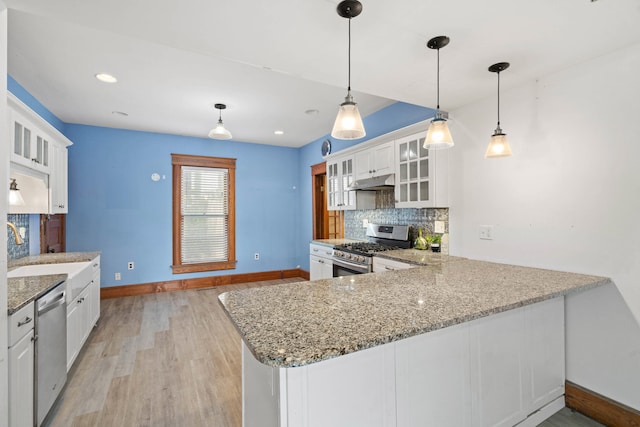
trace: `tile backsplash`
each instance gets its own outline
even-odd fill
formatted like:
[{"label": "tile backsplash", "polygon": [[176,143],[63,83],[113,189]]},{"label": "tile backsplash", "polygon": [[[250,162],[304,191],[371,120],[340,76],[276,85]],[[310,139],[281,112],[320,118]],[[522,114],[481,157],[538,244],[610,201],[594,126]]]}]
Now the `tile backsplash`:
[{"label": "tile backsplash", "polygon": [[407,208],[403,209],[389,208],[385,209],[363,210],[345,211],[345,237],[356,239],[366,240],[366,229],[363,225],[363,220],[367,220],[370,223],[396,225],[410,225],[409,237],[412,242],[417,236],[418,232],[418,228],[422,228],[428,234],[432,234],[434,229],[434,221],[443,221],[445,225],[445,233],[443,236],[442,249],[444,253],[448,253],[449,213],[448,208],[431,208],[411,209]]},{"label": "tile backsplash", "polygon": [[18,259],[29,255],[29,214],[7,214],[7,220],[15,225],[19,231],[21,227],[25,229],[24,243],[18,246],[15,242],[15,237],[12,230],[7,225],[7,244],[8,260]]}]

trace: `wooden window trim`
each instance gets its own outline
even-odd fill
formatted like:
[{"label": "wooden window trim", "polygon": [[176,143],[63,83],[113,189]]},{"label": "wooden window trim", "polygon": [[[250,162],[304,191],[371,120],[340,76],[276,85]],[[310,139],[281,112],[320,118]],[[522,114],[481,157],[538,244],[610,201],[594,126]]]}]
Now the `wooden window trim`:
[{"label": "wooden window trim", "polygon": [[[235,249],[235,181],[236,159],[178,154],[171,154],[172,158],[173,199],[172,203],[173,217],[172,233],[173,241],[173,263],[171,267],[174,274],[209,271],[235,269],[237,263]],[[181,189],[181,176],[182,166],[189,166],[228,169],[229,173],[228,181],[229,185],[229,204],[227,245],[228,249],[228,261],[218,262],[191,264],[181,264],[181,218],[180,211]]]}]

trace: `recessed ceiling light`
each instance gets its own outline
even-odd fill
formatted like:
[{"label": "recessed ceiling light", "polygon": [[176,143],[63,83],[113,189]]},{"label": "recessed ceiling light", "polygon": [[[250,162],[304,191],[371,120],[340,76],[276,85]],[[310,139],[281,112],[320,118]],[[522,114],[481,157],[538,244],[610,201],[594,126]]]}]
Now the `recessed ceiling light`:
[{"label": "recessed ceiling light", "polygon": [[283,135],[284,133],[285,132],[281,130],[278,130],[274,131],[274,134],[277,135]]},{"label": "recessed ceiling light", "polygon": [[126,116],[130,115],[128,113],[120,111],[112,111],[112,114],[126,117]]},{"label": "recessed ceiling light", "polygon": [[319,114],[319,110],[315,109],[309,109],[305,111],[305,114],[310,115],[315,115]]},{"label": "recessed ceiling light", "polygon": [[105,73],[99,73],[95,75],[96,78],[101,81],[107,83],[115,83],[118,81],[117,78],[112,75]]}]

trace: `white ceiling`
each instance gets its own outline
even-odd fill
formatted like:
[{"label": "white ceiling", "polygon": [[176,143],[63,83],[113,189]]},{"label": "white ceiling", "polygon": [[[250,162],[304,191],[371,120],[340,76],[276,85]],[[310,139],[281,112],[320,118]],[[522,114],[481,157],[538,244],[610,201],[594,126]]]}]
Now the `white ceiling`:
[{"label": "white ceiling", "polygon": [[[10,9],[8,73],[64,122],[205,137],[218,119],[213,103],[227,103],[222,119],[237,141],[299,147],[330,132],[338,106],[346,94],[347,66],[347,21],[336,14],[337,0],[274,0],[266,1],[180,0],[125,0],[95,1],[61,0],[5,0]],[[447,34],[452,42],[441,53],[441,107],[447,111],[484,97],[495,96],[496,78],[486,68],[495,62],[508,61],[512,66],[501,75],[502,90],[604,54],[640,42],[640,0],[537,0],[528,2],[509,0],[363,0],[363,13],[352,21],[352,85],[356,102],[365,116],[397,100],[434,108],[436,93],[436,54],[425,47],[428,38]],[[120,81],[115,84],[100,83],[93,77],[98,72],[113,73]],[[317,116],[304,114],[309,109],[319,109]],[[286,132],[281,137],[272,134],[277,128]],[[114,115],[112,111],[127,112],[129,117]]]}]

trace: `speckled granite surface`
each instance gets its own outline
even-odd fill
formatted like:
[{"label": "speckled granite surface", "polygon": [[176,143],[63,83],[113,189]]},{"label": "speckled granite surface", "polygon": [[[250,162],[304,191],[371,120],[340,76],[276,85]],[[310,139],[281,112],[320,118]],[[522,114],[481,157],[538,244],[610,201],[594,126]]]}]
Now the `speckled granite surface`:
[{"label": "speckled granite surface", "polygon": [[461,260],[411,269],[265,287],[228,292],[219,296],[219,300],[257,360],[267,365],[278,367],[294,367],[313,363],[519,307],[573,292],[611,283],[610,279],[606,278],[470,260]]},{"label": "speckled granite surface", "polygon": [[8,262],[8,270],[22,266],[28,265],[47,264],[67,263],[76,262],[88,262],[100,255],[100,252],[97,251],[93,252],[67,252],[33,255],[13,260]]},{"label": "speckled granite surface", "polygon": [[376,257],[385,258],[393,260],[421,266],[428,265],[440,264],[448,262],[463,260],[467,258],[446,255],[441,253],[436,253],[429,250],[403,249],[399,249],[397,250],[379,252],[375,254]]},{"label": "speckled granite surface", "polygon": [[8,314],[11,315],[32,301],[33,301],[57,285],[66,280],[67,274],[57,274],[55,275],[29,276],[27,277],[9,278],[7,291],[8,301]]},{"label": "speckled granite surface", "polygon": [[322,239],[312,240],[311,243],[312,243],[333,247],[339,245],[348,243],[352,243],[361,241],[362,240],[358,240],[346,238],[341,238],[343,239]]}]

